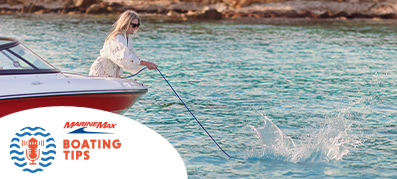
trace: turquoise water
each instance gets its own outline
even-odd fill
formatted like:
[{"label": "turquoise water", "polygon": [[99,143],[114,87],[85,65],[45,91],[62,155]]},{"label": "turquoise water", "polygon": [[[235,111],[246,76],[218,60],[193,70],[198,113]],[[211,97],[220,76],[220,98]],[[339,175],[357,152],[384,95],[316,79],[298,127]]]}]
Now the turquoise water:
[{"label": "turquoise water", "polygon": [[[124,115],[146,125],[163,136],[178,150],[184,161],[190,178],[393,178],[397,176],[396,118],[397,104],[396,77],[397,63],[395,59],[397,48],[397,21],[353,20],[349,21],[289,19],[276,19],[180,23],[143,19],[141,28],[135,38],[134,47],[141,58],[155,62],[196,116],[217,141],[233,158],[227,158],[216,146],[190,115],[174,95],[157,71],[145,71],[136,78],[149,88],[149,92]],[[88,75],[89,67],[97,56],[114,20],[112,17],[44,15],[1,15],[0,20],[0,36],[15,37],[62,71]]]}]

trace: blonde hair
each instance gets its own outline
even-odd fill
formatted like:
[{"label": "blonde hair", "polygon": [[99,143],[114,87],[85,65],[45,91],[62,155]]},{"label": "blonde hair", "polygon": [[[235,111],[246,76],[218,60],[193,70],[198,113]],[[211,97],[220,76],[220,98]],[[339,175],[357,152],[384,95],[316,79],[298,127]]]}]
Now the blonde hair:
[{"label": "blonde hair", "polygon": [[113,28],[112,32],[108,35],[105,41],[105,43],[108,39],[113,38],[117,35],[119,34],[123,34],[127,32],[129,26],[133,19],[138,19],[138,23],[140,24],[140,19],[137,12],[136,12],[132,10],[127,10],[120,15],[117,21],[113,24]]}]

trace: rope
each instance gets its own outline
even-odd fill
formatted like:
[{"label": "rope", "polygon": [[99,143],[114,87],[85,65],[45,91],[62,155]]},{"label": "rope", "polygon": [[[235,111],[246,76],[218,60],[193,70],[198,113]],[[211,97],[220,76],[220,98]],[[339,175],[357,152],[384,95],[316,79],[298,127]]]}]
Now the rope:
[{"label": "rope", "polygon": [[[156,68],[161,75],[168,84],[175,94],[184,105],[186,108],[194,118],[200,126],[207,134],[218,147],[220,150],[230,158],[230,157],[220,146],[215,140],[203,126],[198,120],[195,116],[190,110],[186,104],[184,102],[173,88],[166,78],[165,77],[158,68]],[[148,67],[145,67],[140,70],[140,71],[135,74],[131,76],[126,77],[122,77],[122,79],[125,79],[133,77],[137,75],[141,72],[147,68]]]},{"label": "rope", "polygon": [[144,70],[148,68],[146,67],[143,68],[135,74],[130,76],[124,77],[120,77],[123,79],[125,79],[133,77],[137,75]]},{"label": "rope", "polygon": [[158,68],[156,68],[160,74],[161,74],[164,79],[168,84],[173,91],[180,100],[184,105],[186,108],[194,118],[201,127],[208,135],[218,147],[220,150],[230,158],[230,157],[219,145],[209,133],[202,125],[190,110],[184,102],[179,96],[175,90],[173,88],[165,77]]}]

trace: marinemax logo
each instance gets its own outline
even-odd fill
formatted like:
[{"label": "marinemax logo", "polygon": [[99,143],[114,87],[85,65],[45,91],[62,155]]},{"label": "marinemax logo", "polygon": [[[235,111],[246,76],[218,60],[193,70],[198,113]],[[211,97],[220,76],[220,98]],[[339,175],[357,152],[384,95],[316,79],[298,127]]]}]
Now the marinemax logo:
[{"label": "marinemax logo", "polygon": [[15,134],[15,137],[11,139],[10,150],[11,159],[17,167],[23,168],[22,171],[33,173],[35,173],[39,171],[43,171],[43,168],[50,166],[55,158],[56,153],[55,149],[56,149],[55,141],[46,130],[40,127],[35,127],[33,128],[29,127],[25,127]]},{"label": "marinemax logo", "polygon": [[115,129],[115,126],[118,124],[113,124],[106,122],[66,122],[64,126],[64,129],[69,128],[79,127],[79,128],[73,131],[69,132],[69,134],[111,134],[113,133],[104,132],[100,132],[86,131],[85,129],[89,127],[91,128],[102,129]]},{"label": "marinemax logo", "polygon": [[[63,152],[65,156],[65,160],[79,160],[81,159],[88,160],[91,158],[90,154],[90,150],[107,149],[120,149],[121,145],[120,139],[100,139],[97,138],[93,139],[63,139],[63,147],[64,151]],[[112,133],[104,132],[90,131],[86,131],[87,128],[91,130],[95,130],[99,129],[101,130],[110,129],[114,129],[117,124],[105,122],[66,122],[63,128],[66,129],[72,128],[79,127],[79,128],[68,133],[69,134],[114,134]]]}]

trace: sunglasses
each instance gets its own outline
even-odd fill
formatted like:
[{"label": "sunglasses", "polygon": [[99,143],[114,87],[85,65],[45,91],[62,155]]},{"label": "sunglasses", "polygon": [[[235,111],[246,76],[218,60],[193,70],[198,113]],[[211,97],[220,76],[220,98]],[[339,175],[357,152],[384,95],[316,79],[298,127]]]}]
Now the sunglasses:
[{"label": "sunglasses", "polygon": [[130,23],[130,26],[131,24],[133,28],[137,28],[141,25],[139,23],[137,24]]}]

